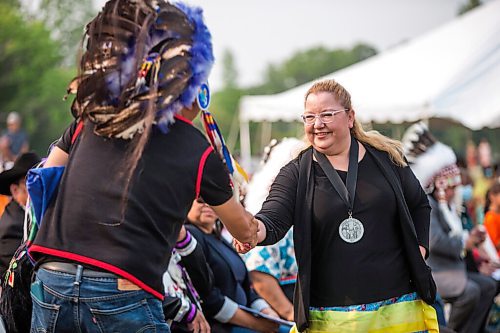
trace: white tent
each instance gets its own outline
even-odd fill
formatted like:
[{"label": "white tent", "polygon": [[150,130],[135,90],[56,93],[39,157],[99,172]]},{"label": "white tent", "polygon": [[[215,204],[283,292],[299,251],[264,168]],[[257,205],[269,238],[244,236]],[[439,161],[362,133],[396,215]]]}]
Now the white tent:
[{"label": "white tent", "polygon": [[[487,3],[468,13],[430,32],[354,65],[318,79],[334,79],[343,85],[351,93],[353,105],[357,113],[357,117],[363,122],[383,123],[387,122],[398,123],[433,117],[451,118],[472,129],[500,126],[500,0],[496,0]],[[312,83],[308,83],[278,94],[262,96],[244,96],[240,103],[240,134],[243,163],[248,166],[250,154],[249,122],[297,121],[303,110],[303,100],[305,93]]]}]

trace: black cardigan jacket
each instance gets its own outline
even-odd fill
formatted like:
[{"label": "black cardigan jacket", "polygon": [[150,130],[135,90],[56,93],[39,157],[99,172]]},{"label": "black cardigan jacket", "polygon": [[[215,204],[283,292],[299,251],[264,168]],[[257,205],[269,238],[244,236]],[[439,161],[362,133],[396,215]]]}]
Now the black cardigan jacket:
[{"label": "black cardigan jacket", "polygon": [[[276,178],[283,177],[287,188],[276,188],[274,183],[261,211],[255,216],[265,224],[267,233],[266,239],[260,245],[268,245],[276,242],[283,237],[289,228],[293,225],[296,258],[299,267],[299,271],[294,298],[294,315],[298,330],[303,332],[309,325],[309,316],[311,268],[311,234],[312,204],[314,189],[314,173],[312,165],[312,146],[302,152],[299,156],[284,167]],[[403,239],[405,251],[410,268],[410,273],[412,284],[419,295],[426,303],[433,304],[436,293],[436,288],[429,268],[420,254],[419,245],[425,247],[428,254],[429,234],[429,222],[430,208],[427,198],[418,181],[409,167],[402,168],[395,165],[390,159],[387,153],[378,150],[368,145],[364,145],[367,151],[371,155],[396,194],[398,214],[401,222]],[[284,216],[280,216],[276,213],[266,209],[266,202],[273,200],[287,200],[294,209]]]}]

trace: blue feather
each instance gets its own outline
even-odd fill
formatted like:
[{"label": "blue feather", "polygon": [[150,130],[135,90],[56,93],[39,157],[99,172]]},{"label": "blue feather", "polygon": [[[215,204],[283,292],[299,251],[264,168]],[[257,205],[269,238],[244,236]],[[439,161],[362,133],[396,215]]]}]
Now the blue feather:
[{"label": "blue feather", "polygon": [[192,35],[193,44],[190,52],[192,56],[190,61],[190,65],[192,72],[192,76],[189,81],[188,85],[177,101],[173,103],[167,108],[158,112],[157,117],[157,124],[163,132],[168,132],[169,123],[167,114],[177,114],[182,108],[186,107],[190,108],[197,96],[200,85],[207,82],[214,60],[213,49],[211,39],[211,35],[203,19],[203,10],[199,7],[192,7],[182,3],[178,2],[172,4],[185,13],[195,27],[193,37]]}]

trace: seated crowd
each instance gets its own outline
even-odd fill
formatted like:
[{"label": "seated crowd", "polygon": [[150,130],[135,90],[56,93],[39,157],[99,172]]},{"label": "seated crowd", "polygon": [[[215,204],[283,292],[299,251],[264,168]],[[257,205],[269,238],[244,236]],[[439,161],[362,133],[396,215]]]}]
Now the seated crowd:
[{"label": "seated crowd", "polygon": [[[163,306],[164,312],[173,332],[288,332],[294,322],[293,295],[297,274],[297,265],[294,252],[293,229],[276,245],[258,247],[244,255],[239,255],[231,245],[232,238],[214,211],[199,197],[193,203],[185,226],[181,231],[167,270],[163,279],[166,295]],[[439,295],[435,305],[442,332],[485,332],[498,330],[500,313],[498,303],[494,301],[500,290],[500,180],[494,176],[479,179],[474,170],[462,166],[458,168],[435,170],[432,176],[445,177],[445,187],[433,186],[426,188],[432,209],[430,232],[430,254],[427,262],[432,269]],[[305,146],[303,141],[296,139],[284,139],[278,144],[274,141],[266,150],[263,166],[253,177],[249,185],[244,202],[248,210],[253,214],[257,213],[267,195],[267,190],[281,167],[294,157]],[[40,160],[34,153],[25,153],[17,160],[13,168],[0,173],[0,185],[2,192],[13,197],[10,206],[25,205],[26,191],[19,184],[24,178],[28,169]],[[17,244],[2,247],[0,272],[4,275]],[[11,213],[4,215],[0,221],[0,235],[2,240],[12,224],[7,223]],[[419,174],[418,158],[413,160],[409,151],[410,162],[418,178]],[[18,239],[22,234],[20,224],[17,229]],[[431,183],[427,180],[421,180],[424,187]],[[282,321],[265,319],[271,317]]]},{"label": "seated crowd", "polygon": [[[445,188],[426,188],[432,208],[430,234],[431,245],[428,263],[431,268],[438,288],[438,298],[435,305],[438,315],[441,332],[493,332],[499,329],[498,295],[500,288],[500,180],[493,176],[477,180],[487,182],[486,191],[482,193],[479,188],[474,186],[471,175],[474,171],[461,166],[451,170],[435,170],[434,176],[449,178]],[[198,295],[191,299],[204,314],[202,324],[194,322],[202,333],[207,326],[214,332],[287,332],[290,328],[249,314],[245,309],[250,308],[256,311],[288,321],[293,322],[293,291],[298,268],[295,261],[292,230],[278,243],[271,246],[259,247],[240,257],[231,246],[231,237],[211,208],[200,198],[194,201],[187,222],[187,236],[183,236],[179,243],[186,243],[187,237],[195,241],[203,268],[208,264],[208,273],[202,278],[199,272],[192,272],[186,268],[191,277],[191,281],[200,281],[201,286],[194,284],[196,288],[211,291],[202,296]],[[259,184],[258,188],[250,183],[245,201],[247,209],[253,213],[257,212],[267,193],[257,193],[271,183],[278,170],[304,145],[299,141],[292,143],[286,139],[276,147],[288,145],[290,156],[281,154],[282,161],[273,166],[273,161],[267,164],[268,170],[255,174],[253,179]],[[174,332],[183,332],[175,322],[172,327]],[[472,216],[479,209],[483,209],[483,215]],[[477,193],[485,197],[483,201],[477,199]],[[181,255],[180,265],[187,260]],[[450,219],[459,224],[454,227]],[[266,148],[267,155],[273,150]],[[193,324],[189,324],[190,329],[194,329]],[[268,161],[269,155],[263,159]]]}]

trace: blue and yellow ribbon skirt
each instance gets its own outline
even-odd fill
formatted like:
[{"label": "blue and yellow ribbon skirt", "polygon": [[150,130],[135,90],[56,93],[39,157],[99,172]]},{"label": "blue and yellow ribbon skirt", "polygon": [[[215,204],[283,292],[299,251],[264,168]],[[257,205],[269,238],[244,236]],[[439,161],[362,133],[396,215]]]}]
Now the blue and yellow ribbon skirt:
[{"label": "blue and yellow ribbon skirt", "polygon": [[[353,306],[310,308],[310,325],[306,332],[311,333],[327,332],[332,333],[414,333],[435,333],[439,332],[437,317],[434,308],[419,299],[416,293],[412,293],[378,302]],[[295,327],[289,332],[294,333],[298,332]]]}]

